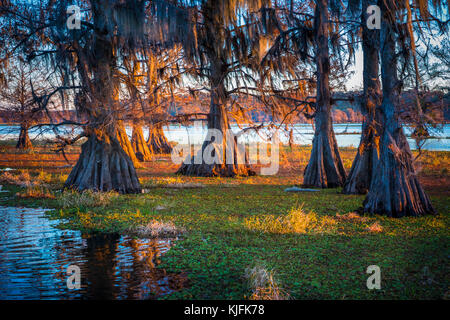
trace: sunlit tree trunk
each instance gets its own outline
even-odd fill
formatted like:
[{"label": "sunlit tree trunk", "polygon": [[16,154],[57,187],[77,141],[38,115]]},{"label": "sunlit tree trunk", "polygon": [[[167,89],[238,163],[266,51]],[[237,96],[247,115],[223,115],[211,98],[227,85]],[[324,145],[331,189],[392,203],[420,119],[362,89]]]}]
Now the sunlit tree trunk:
[{"label": "sunlit tree trunk", "polygon": [[149,150],[150,150],[151,154],[170,154],[172,151],[172,147],[169,142],[165,134],[164,133],[162,123],[158,123],[154,124],[149,124],[149,134],[147,142]]},{"label": "sunlit tree trunk", "polygon": [[115,51],[113,45],[113,30],[110,30],[110,2],[105,0],[92,2],[92,8],[94,24],[94,43],[91,54],[95,57],[95,63],[89,60],[78,63],[85,63],[95,76],[92,86],[86,76],[83,80],[85,86],[92,88],[93,99],[85,108],[91,124],[86,130],[88,140],[83,144],[81,153],[65,184],[65,188],[73,188],[81,191],[88,189],[103,191],[115,190],[122,193],[138,193],[142,191],[133,162],[121,145],[129,146],[128,153],[134,154],[127,136],[124,142],[124,128],[118,119],[119,107],[113,73],[116,63]]},{"label": "sunlit tree trunk", "polygon": [[317,94],[315,118],[315,130],[310,159],[304,173],[303,185],[324,188],[342,186],[345,180],[346,173],[341,160],[332,124],[331,113],[331,101],[329,82],[330,67],[328,42],[329,28],[328,0],[320,0],[316,2],[315,17],[315,39],[317,75]]},{"label": "sunlit tree trunk", "polygon": [[32,144],[28,134],[28,125],[24,124],[21,124],[19,137],[15,148],[23,150],[28,150],[32,148]]},{"label": "sunlit tree trunk", "polygon": [[143,135],[143,131],[142,126],[136,123],[133,123],[132,134],[131,143],[132,147],[137,159],[140,161],[150,161],[152,157],[152,155],[146,142]]},{"label": "sunlit tree trunk", "polygon": [[136,155],[126,130],[125,126],[121,120],[117,120],[117,136],[120,144],[125,152],[129,157],[135,166],[138,165],[138,161],[139,161]]},{"label": "sunlit tree trunk", "polygon": [[362,43],[364,63],[363,70],[363,99],[361,103],[361,111],[364,117],[362,125],[362,132],[357,154],[353,162],[351,170],[344,185],[343,192],[347,194],[363,194],[367,193],[371,182],[373,172],[377,165],[378,159],[378,153],[377,144],[379,140],[380,131],[378,109],[381,98],[381,87],[379,79],[379,32],[377,29],[369,30],[366,23],[368,16],[366,10],[369,5],[377,4],[378,0],[364,0],[362,3],[362,9],[361,22],[363,27],[362,38]]},{"label": "sunlit tree trunk", "polygon": [[379,147],[380,159],[374,172],[369,191],[364,203],[364,212],[381,214],[393,217],[418,216],[434,213],[434,210],[428,197],[419,182],[412,164],[412,155],[406,137],[400,124],[394,107],[398,102],[401,86],[397,78],[396,39],[393,26],[394,22],[390,15],[396,10],[392,7],[386,8],[382,3],[381,44],[381,69],[383,89],[383,100],[380,108],[381,116],[382,133]]}]

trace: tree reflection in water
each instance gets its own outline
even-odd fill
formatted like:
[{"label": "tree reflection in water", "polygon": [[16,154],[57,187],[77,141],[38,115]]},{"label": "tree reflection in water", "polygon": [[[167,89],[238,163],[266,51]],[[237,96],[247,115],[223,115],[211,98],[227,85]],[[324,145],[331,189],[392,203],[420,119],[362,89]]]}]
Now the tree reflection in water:
[{"label": "tree reflection in water", "polygon": [[[44,209],[0,207],[0,299],[152,299],[182,288],[186,283],[186,276],[169,274],[157,266],[160,262],[160,257],[174,245],[176,239],[135,239],[125,236],[106,234],[83,235],[78,231],[57,229],[58,221],[44,218]],[[68,278],[66,271],[69,265],[78,265],[81,271],[81,290],[68,290],[66,282]]]},{"label": "tree reflection in water", "polygon": [[98,234],[100,235],[85,235],[87,247],[83,250],[87,261],[82,267],[82,273],[86,274],[84,290],[87,298],[104,299],[152,299],[170,293],[175,290],[180,290],[185,282],[184,277],[174,276],[175,280],[162,269],[156,267],[160,262],[160,256],[172,247],[174,243],[173,239],[162,240],[158,239],[136,239],[115,235]]}]

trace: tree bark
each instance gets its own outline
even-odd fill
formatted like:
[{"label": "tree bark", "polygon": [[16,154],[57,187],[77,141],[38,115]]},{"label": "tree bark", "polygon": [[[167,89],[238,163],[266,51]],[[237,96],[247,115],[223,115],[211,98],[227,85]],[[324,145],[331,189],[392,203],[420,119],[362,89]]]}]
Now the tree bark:
[{"label": "tree bark", "polygon": [[151,154],[170,154],[172,151],[172,147],[164,133],[162,123],[158,123],[156,124],[149,124],[149,136],[147,141],[149,150]]},{"label": "tree bark", "polygon": [[406,138],[395,110],[395,106],[398,102],[401,86],[397,78],[396,40],[393,26],[394,22],[391,17],[394,7],[386,8],[382,2],[381,53],[381,64],[383,91],[383,100],[380,108],[382,124],[382,134],[380,142],[380,160],[374,172],[369,191],[364,203],[364,211],[373,214],[383,214],[391,217],[418,216],[434,213],[430,200],[422,188],[416,175],[412,162],[412,155]]},{"label": "tree bark", "polygon": [[131,141],[132,148],[134,153],[139,161],[150,161],[152,157],[152,154],[144,138],[143,133],[142,126],[138,124],[133,124],[133,129]]},{"label": "tree bark", "polygon": [[361,111],[364,117],[360,142],[356,156],[354,160],[349,174],[344,185],[343,193],[348,194],[366,194],[369,188],[374,170],[378,162],[378,145],[381,129],[379,125],[380,119],[378,108],[381,102],[381,87],[379,79],[379,32],[377,29],[369,30],[366,23],[368,17],[366,9],[370,5],[378,4],[378,0],[363,0],[362,5],[362,9],[361,22],[363,27],[362,36],[362,44],[364,61],[363,72],[363,98],[361,104]]},{"label": "tree bark", "polygon": [[[248,160],[248,155],[245,150],[239,150],[236,139],[232,141],[227,141],[227,132],[231,130],[225,106],[227,98],[226,91],[223,80],[223,74],[219,71],[224,69],[220,62],[215,61],[212,65],[211,98],[209,115],[208,116],[208,129],[216,129],[222,133],[223,138],[222,142],[206,139],[204,142],[200,151],[202,158],[202,162],[198,164],[194,163],[194,158],[191,158],[190,164],[183,164],[176,173],[191,176],[222,176],[226,177],[243,176],[247,176],[256,174],[250,168]],[[208,164],[203,157],[205,149],[211,144],[215,147],[212,152],[212,156],[219,155],[221,163]],[[227,158],[227,146],[232,152],[232,159]]]},{"label": "tree bark", "polygon": [[[106,0],[92,1],[92,9],[94,30],[92,47],[84,48],[78,48],[78,67],[85,91],[79,94],[89,95],[89,99],[82,99],[83,103],[78,101],[77,106],[81,113],[85,113],[90,122],[86,129],[88,140],[83,144],[81,153],[65,184],[65,188],[70,188],[82,191],[88,189],[99,191],[115,190],[121,193],[140,193],[141,189],[133,161],[137,160],[135,156],[121,120],[122,108],[118,102],[119,83],[115,75],[117,54],[115,31],[111,23],[112,13],[111,2]],[[92,80],[89,74],[93,75]]]},{"label": "tree bark", "polygon": [[117,135],[119,142],[123,149],[132,161],[135,166],[138,165],[139,160],[137,158],[129,138],[126,132],[125,126],[124,126],[122,121],[120,120],[118,121],[117,122]]},{"label": "tree bark", "polygon": [[76,165],[72,170],[65,184],[64,188],[74,189],[81,191],[89,189],[97,191],[109,191],[114,190],[122,194],[131,193],[141,193],[141,187],[133,163],[120,144],[116,136],[104,135],[99,136],[95,133],[91,133],[88,137],[88,141],[83,144],[81,153]]},{"label": "tree bark", "polygon": [[345,180],[346,173],[341,160],[332,124],[331,113],[331,99],[329,83],[330,62],[329,60],[328,43],[329,27],[328,0],[320,0],[316,2],[315,17],[315,37],[317,76],[317,92],[315,118],[315,130],[310,159],[304,173],[303,185],[307,186],[325,188],[329,188],[342,186]]},{"label": "tree bark", "polygon": [[20,132],[17,144],[16,143],[16,148],[19,149],[24,150],[28,150],[32,148],[32,144],[28,134],[28,126],[22,124],[20,130]]}]

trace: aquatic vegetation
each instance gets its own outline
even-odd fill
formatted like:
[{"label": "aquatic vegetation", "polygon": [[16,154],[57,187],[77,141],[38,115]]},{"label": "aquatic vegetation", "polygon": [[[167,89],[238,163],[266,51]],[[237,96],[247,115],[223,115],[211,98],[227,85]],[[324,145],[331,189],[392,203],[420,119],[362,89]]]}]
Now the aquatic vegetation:
[{"label": "aquatic vegetation", "polygon": [[[168,161],[155,162],[138,172],[144,184],[149,189],[147,193],[132,195],[115,195],[107,200],[90,199],[86,206],[74,202],[81,195],[68,190],[58,194],[54,189],[62,184],[57,180],[69,170],[48,168],[43,170],[52,174],[51,190],[57,199],[9,197],[26,189],[15,184],[3,183],[3,189],[8,191],[0,201],[0,205],[55,208],[46,215],[61,219],[61,228],[79,230],[88,233],[108,233],[127,234],[128,230],[149,224],[153,221],[175,224],[176,228],[186,230],[177,244],[163,256],[160,267],[172,274],[184,274],[190,285],[163,298],[168,299],[239,299],[250,298],[254,292],[244,276],[247,268],[255,266],[255,261],[262,261],[266,270],[276,270],[276,283],[294,299],[440,299],[445,297],[449,285],[447,262],[450,222],[448,188],[448,176],[441,177],[442,168],[448,167],[448,152],[436,152],[435,156],[426,154],[417,161],[425,161],[420,176],[439,215],[435,216],[395,219],[386,217],[357,214],[365,196],[342,194],[340,188],[309,192],[289,193],[283,191],[288,187],[301,184],[301,173],[308,158],[309,147],[293,146],[294,157],[286,153],[289,163],[281,163],[279,175],[230,178],[179,177],[172,173],[177,169]],[[379,265],[382,271],[382,291],[369,291],[365,286],[367,278],[365,267],[374,264]],[[433,276],[434,282],[423,286],[420,274],[425,266]],[[164,186],[197,182],[205,187],[199,188],[173,188]],[[343,158],[352,158],[357,150],[349,148],[340,148]],[[371,232],[367,229],[376,223],[382,226],[382,232]],[[42,168],[28,170],[30,177],[37,177]],[[440,168],[432,168],[432,158],[439,159]],[[60,201],[65,198],[75,198],[72,206]]]}]

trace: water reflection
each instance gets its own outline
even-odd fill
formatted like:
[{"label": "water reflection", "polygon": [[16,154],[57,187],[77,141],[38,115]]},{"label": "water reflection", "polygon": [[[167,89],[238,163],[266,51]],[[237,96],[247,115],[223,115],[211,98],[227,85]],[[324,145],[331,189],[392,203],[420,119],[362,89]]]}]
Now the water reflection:
[{"label": "water reflection", "polygon": [[[125,236],[106,234],[86,235],[76,231],[59,230],[55,227],[58,222],[44,218],[44,209],[13,208],[0,207],[0,299],[151,299],[180,289],[183,285],[184,280],[182,276],[168,275],[164,270],[155,268],[160,262],[160,257],[175,244],[173,239],[165,240],[135,239]],[[68,290],[66,283],[68,276],[65,271],[69,265],[78,265],[81,270],[81,288],[77,290]]]}]

